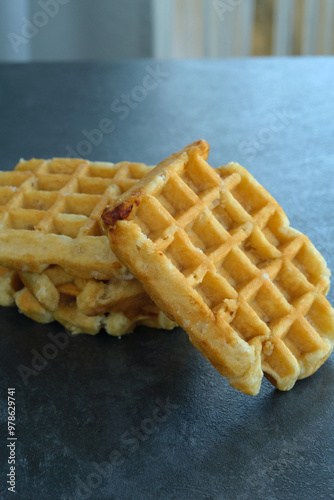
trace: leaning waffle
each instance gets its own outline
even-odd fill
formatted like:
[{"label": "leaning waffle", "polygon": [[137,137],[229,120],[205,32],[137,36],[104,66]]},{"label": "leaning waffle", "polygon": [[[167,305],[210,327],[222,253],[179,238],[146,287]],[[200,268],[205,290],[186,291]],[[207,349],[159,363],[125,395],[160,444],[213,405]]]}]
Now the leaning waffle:
[{"label": "leaning waffle", "polygon": [[127,270],[120,263],[111,251],[106,237],[102,234],[99,221],[102,210],[113,197],[122,193],[132,186],[151,169],[147,165],[137,163],[123,162],[116,164],[97,162],[93,163],[80,159],[56,158],[52,160],[39,160],[21,161],[12,172],[0,172],[0,264],[14,270],[42,273],[50,264],[59,265],[70,274],[82,278],[93,278],[106,280],[126,274]]},{"label": "leaning waffle", "polygon": [[[137,287],[136,294],[132,286],[128,287],[128,281],[119,281],[117,288],[119,293],[110,301],[115,286],[102,283],[91,280],[76,279],[70,276],[63,270],[57,266],[52,266],[40,274],[22,272],[20,273],[0,267],[0,305],[7,306],[16,304],[20,311],[32,319],[41,323],[48,323],[56,320],[73,333],[83,333],[96,334],[103,328],[111,335],[119,336],[131,331],[140,324],[156,328],[173,329],[176,325],[164,315],[142,290],[138,282],[134,283]],[[82,293],[91,298],[91,315],[84,314],[77,305],[77,299]],[[90,291],[95,282],[98,286],[93,289],[100,292],[97,299],[92,296]],[[119,292],[123,283],[123,294]],[[107,305],[104,297],[108,298]],[[99,308],[100,312],[96,312]]]},{"label": "leaning waffle", "polygon": [[305,235],[289,227],[289,221],[276,201],[254,179],[249,173],[237,164],[231,164],[216,171],[206,163],[209,147],[205,141],[200,141],[189,146],[161,163],[134,187],[114,201],[103,213],[102,220],[108,232],[112,250],[123,263],[144,286],[147,292],[161,309],[187,331],[192,342],[229,381],[232,386],[249,394],[258,393],[264,373],[280,390],[289,390],[297,380],[312,374],[328,357],[333,347],[334,335],[334,312],[324,295],[329,287],[329,271],[324,260]]}]

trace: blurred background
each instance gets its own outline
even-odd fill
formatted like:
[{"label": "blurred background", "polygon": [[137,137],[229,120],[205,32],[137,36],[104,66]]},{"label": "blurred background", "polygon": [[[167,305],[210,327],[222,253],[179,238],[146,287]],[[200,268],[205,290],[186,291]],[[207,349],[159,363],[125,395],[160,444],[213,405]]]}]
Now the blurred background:
[{"label": "blurred background", "polygon": [[58,61],[103,60],[131,58],[203,58],[253,56],[311,55],[334,54],[333,26],[334,22],[334,0],[93,0],[0,0],[0,61]]}]

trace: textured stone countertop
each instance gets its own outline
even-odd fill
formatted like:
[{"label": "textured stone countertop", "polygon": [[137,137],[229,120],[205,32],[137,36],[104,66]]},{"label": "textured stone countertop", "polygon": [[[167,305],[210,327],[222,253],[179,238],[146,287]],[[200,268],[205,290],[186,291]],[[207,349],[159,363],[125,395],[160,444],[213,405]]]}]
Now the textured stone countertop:
[{"label": "textured stone countertop", "polygon": [[[246,396],[234,390],[190,343],[186,334],[180,328],[170,332],[139,328],[132,334],[119,340],[102,333],[94,338],[86,335],[74,337],[24,384],[18,369],[21,364],[31,369],[33,360],[62,329],[58,324],[38,325],[12,308],[0,308],[0,362],[1,470],[7,474],[7,387],[16,387],[17,436],[16,457],[16,498],[22,500],[49,499],[136,500],[163,499],[174,500],[323,499],[334,498],[333,454],[334,444],[334,366],[333,355],[314,376],[298,383],[289,393],[280,393],[265,380],[258,397]],[[248,168],[283,206],[293,226],[306,233],[324,255],[330,268],[334,271],[334,58],[264,59],[158,62],[152,60],[101,64],[62,64],[0,65],[0,170],[11,170],[21,157],[83,156],[89,159],[110,161],[131,160],[154,164],[191,142],[203,138],[211,145],[210,164],[217,166],[233,160]],[[0,499],[11,498],[3,474],[0,489]],[[334,297],[332,290],[328,297],[333,305]]]}]

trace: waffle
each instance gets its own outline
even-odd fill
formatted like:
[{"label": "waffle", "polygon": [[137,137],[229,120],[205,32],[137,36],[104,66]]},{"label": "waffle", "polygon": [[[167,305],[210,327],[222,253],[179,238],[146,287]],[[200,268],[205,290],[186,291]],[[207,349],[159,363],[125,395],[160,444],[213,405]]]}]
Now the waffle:
[{"label": "waffle", "polygon": [[6,306],[16,303],[21,311],[34,320],[45,323],[56,320],[75,333],[97,333],[103,326],[111,335],[121,335],[133,330],[138,323],[153,327],[170,329],[176,326],[158,310],[139,284],[121,264],[110,250],[107,238],[103,234],[99,223],[101,212],[109,200],[130,188],[152,168],[140,163],[121,162],[117,164],[58,158],[51,160],[39,160],[21,161],[12,172],[0,172],[0,262],[4,267],[0,267],[0,304]]},{"label": "waffle", "polygon": [[21,289],[22,285],[18,276],[17,272],[9,270],[1,266],[0,267],[0,306],[4,306],[6,307],[15,305],[15,301],[14,296],[15,292]]},{"label": "waffle", "polygon": [[311,375],[328,357],[333,347],[334,335],[334,312],[325,297],[329,287],[329,271],[324,260],[306,236],[289,227],[289,221],[280,206],[246,170],[234,163],[215,171],[206,162],[210,146],[204,141],[198,141],[162,162],[135,186],[118,198],[102,214],[102,225],[108,234],[113,252],[141,283],[160,309],[187,331],[191,341],[229,381],[232,386],[248,394],[257,395],[264,375],[281,390],[290,390],[297,380]]},{"label": "waffle", "polygon": [[80,291],[77,296],[77,304],[80,311],[89,316],[91,315],[104,314],[110,311],[122,311],[126,310],[130,313],[131,311],[148,310],[155,312],[157,308],[150,298],[149,298],[141,284],[134,277],[127,279],[116,279],[106,282],[95,280],[87,280],[84,287]]},{"label": "waffle", "polygon": [[127,270],[120,263],[111,251],[106,237],[102,232],[99,222],[101,213],[106,204],[116,195],[121,194],[132,186],[150,170],[148,166],[138,163],[123,162],[116,164],[97,162],[92,163],[81,159],[56,158],[52,160],[34,159],[20,162],[12,172],[0,172],[0,265],[13,270],[40,273],[53,264],[61,267],[70,274],[79,278],[107,280],[127,274]]},{"label": "waffle", "polygon": [[[41,274],[22,272],[20,273],[0,267],[0,305],[7,306],[16,304],[21,312],[35,321],[42,323],[49,323],[56,320],[73,333],[86,333],[96,335],[103,327],[110,335],[119,336],[131,332],[136,326],[141,324],[155,328],[171,329],[177,326],[163,314],[147,296],[143,291],[138,282],[137,293],[133,294],[133,287],[128,290],[128,280],[123,282],[123,293],[114,298],[113,304],[111,298],[112,290],[108,289],[108,284],[100,283],[95,280],[86,280],[73,278],[57,266],[52,266]],[[83,291],[86,297],[91,296],[91,315],[84,314],[78,307],[77,299]],[[98,294],[103,302],[102,305],[85,291],[87,287],[91,289],[103,290],[104,294]],[[123,281],[119,280],[118,291]],[[103,299],[106,295],[108,299],[107,304]],[[133,301],[130,307],[129,296]],[[101,313],[96,313],[98,308]],[[94,288],[94,284],[99,285]],[[138,296],[141,300],[137,301]]]}]

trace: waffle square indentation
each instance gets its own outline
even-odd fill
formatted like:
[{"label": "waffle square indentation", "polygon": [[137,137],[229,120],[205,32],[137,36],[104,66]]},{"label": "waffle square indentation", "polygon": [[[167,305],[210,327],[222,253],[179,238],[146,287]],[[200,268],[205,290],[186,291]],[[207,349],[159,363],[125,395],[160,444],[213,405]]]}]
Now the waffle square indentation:
[{"label": "waffle square indentation", "polygon": [[6,187],[0,187],[0,206],[4,206],[7,205],[10,200],[16,192],[17,190],[17,188],[13,186],[10,186]]},{"label": "waffle square indentation", "polygon": [[134,217],[136,221],[139,225],[143,233],[153,241],[154,241],[160,237],[165,229],[169,227],[171,223],[171,218],[161,205],[155,198],[151,197],[147,197],[142,200],[135,213]]},{"label": "waffle square indentation", "polygon": [[267,205],[268,199],[260,190],[258,186],[256,186],[251,182],[247,178],[243,177],[240,182],[231,192],[232,194],[244,209],[247,213],[253,216],[262,208]]},{"label": "waffle square indentation", "polygon": [[272,328],[274,322],[280,318],[287,315],[291,312],[291,306],[287,303],[278,290],[273,287],[272,283],[268,281],[268,283],[263,284],[257,292],[250,305],[261,320]]},{"label": "waffle square indentation", "polygon": [[82,164],[86,162],[80,159],[60,158],[54,158],[53,160],[47,163],[47,173],[52,174],[59,174],[72,175],[81,163]]},{"label": "waffle square indentation", "polygon": [[165,251],[165,255],[169,258],[174,266],[186,277],[193,273],[197,267],[201,264],[203,256],[195,249],[191,243],[186,240],[184,233],[180,232],[176,232],[173,240],[171,244],[167,247]]},{"label": "waffle square indentation", "polygon": [[193,221],[187,226],[186,231],[195,247],[199,248],[207,255],[211,254],[225,242],[229,238],[229,234],[208,211],[204,211]]},{"label": "waffle square indentation", "polygon": [[274,246],[279,249],[280,249],[287,243],[293,239],[293,235],[288,235],[287,232],[282,231],[282,225],[284,228],[284,220],[285,216],[276,212],[268,219],[266,226],[263,230],[263,233],[270,244]]},{"label": "waffle square indentation", "polygon": [[100,196],[96,195],[92,195],[80,193],[74,193],[65,196],[65,208],[64,212],[68,214],[72,214],[83,215],[89,217],[91,213],[100,199]]},{"label": "waffle square indentation", "polygon": [[187,185],[181,181],[178,177],[171,177],[166,183],[163,187],[160,193],[157,197],[158,200],[175,219],[178,219],[180,217],[192,207],[196,204],[197,198]]},{"label": "waffle square indentation", "polygon": [[205,275],[201,283],[196,286],[195,289],[202,297],[203,299],[212,310],[223,303],[224,299],[229,299],[236,298],[237,294],[229,284],[220,276],[210,271],[208,271]]},{"label": "waffle square indentation", "polygon": [[0,172],[0,186],[9,186],[18,187],[22,185],[31,175],[31,174],[24,172],[20,172],[17,171],[13,172]]},{"label": "waffle square indentation", "polygon": [[53,205],[57,198],[58,194],[53,191],[47,192],[49,191],[37,191],[33,190],[25,193],[23,197],[22,208],[34,209],[37,210],[46,211]]},{"label": "waffle square indentation", "polygon": [[256,277],[256,268],[252,264],[249,259],[245,256],[241,250],[237,248],[232,248],[218,267],[217,270],[236,290],[239,290],[253,279]]},{"label": "waffle square indentation", "polygon": [[264,236],[261,230],[256,226],[249,237],[243,242],[242,247],[243,251],[254,265],[260,267],[264,263],[281,255],[279,251],[272,245],[268,241]]},{"label": "waffle square indentation", "polygon": [[318,333],[321,332],[324,336],[328,335],[330,336],[334,330],[334,315],[328,309],[328,303],[325,297],[319,294],[313,302],[305,318],[309,323]]},{"label": "waffle square indentation", "polygon": [[[295,379],[298,374],[299,370],[298,362],[290,350],[280,338],[273,346],[273,350],[271,354],[265,357],[264,373],[268,373],[268,371],[270,375],[274,374],[275,378],[280,378]],[[268,365],[269,369],[265,366]]]},{"label": "waffle square indentation", "polygon": [[41,159],[31,159],[27,161],[22,160],[16,165],[15,170],[16,171],[25,172],[23,171],[28,171],[33,172],[40,168],[42,164],[46,164],[45,160]]},{"label": "waffle square indentation", "polygon": [[70,180],[72,178],[68,175],[48,174],[37,174],[37,184],[36,189],[43,191],[58,191],[64,187]]},{"label": "waffle square indentation", "polygon": [[87,194],[103,194],[105,191],[114,181],[112,178],[108,178],[90,177],[82,176],[84,177],[78,177],[79,192]]},{"label": "waffle square indentation", "polygon": [[126,163],[125,161],[126,167],[128,172],[127,177],[131,177],[132,180],[139,180],[147,173],[153,168],[141,163]]},{"label": "waffle square indentation", "polygon": [[114,178],[116,173],[119,170],[110,165],[106,164],[102,162],[95,162],[94,164],[89,166],[89,176],[93,177],[106,178]]},{"label": "waffle square indentation", "polygon": [[86,223],[88,220],[88,218],[82,215],[64,214],[57,214],[54,218],[53,222],[54,226],[54,233],[63,235],[68,236],[75,239],[78,235],[81,229]]},{"label": "waffle square indentation", "polygon": [[245,223],[248,219],[247,213],[244,210],[240,205],[233,197],[229,192],[222,193],[217,205],[212,211],[213,214],[220,224],[223,226],[226,231],[230,232],[241,225]]},{"label": "waffle square indentation", "polygon": [[304,244],[303,244],[298,252],[292,261],[293,264],[302,272],[309,282],[316,286],[321,278],[321,274],[322,264],[319,258],[319,254],[315,253],[315,249]]},{"label": "waffle square indentation", "polygon": [[305,325],[301,324],[299,320],[293,322],[283,340],[285,344],[296,358],[300,359],[301,355],[310,352],[316,351],[319,347],[319,338],[314,331]]},{"label": "waffle square indentation", "polygon": [[233,329],[237,332],[242,339],[248,341],[257,336],[266,335],[267,331],[267,327],[259,319],[257,315],[250,306],[246,303],[241,303],[238,308],[234,317],[230,324]]},{"label": "waffle square indentation", "polygon": [[180,177],[190,188],[190,189],[196,193],[198,197],[202,198],[205,194],[220,184],[220,180],[216,178],[215,173],[199,163],[195,163],[190,166],[187,166],[183,172]]},{"label": "waffle square indentation", "polygon": [[292,303],[303,295],[309,292],[309,286],[307,281],[304,276],[293,269],[289,264],[283,263],[283,264],[274,281],[273,281],[276,286],[284,296],[286,300],[290,303]]},{"label": "waffle square indentation", "polygon": [[15,209],[10,212],[10,218],[12,229],[34,230],[36,225],[40,222],[45,215],[45,212],[39,210],[29,209]]}]

